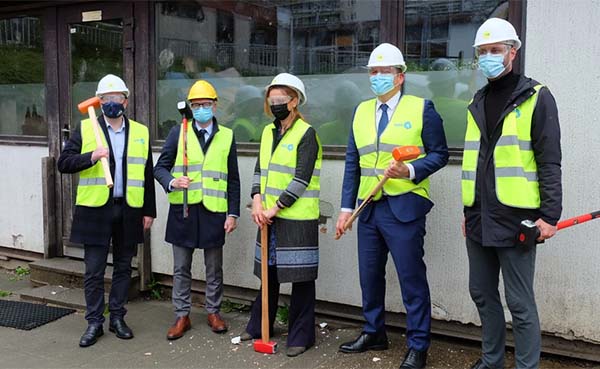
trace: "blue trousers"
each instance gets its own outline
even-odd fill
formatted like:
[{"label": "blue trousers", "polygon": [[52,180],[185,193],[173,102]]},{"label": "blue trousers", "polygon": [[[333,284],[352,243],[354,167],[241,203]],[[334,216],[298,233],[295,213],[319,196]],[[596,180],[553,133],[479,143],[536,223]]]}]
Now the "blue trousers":
[{"label": "blue trousers", "polygon": [[409,348],[421,351],[427,350],[430,344],[431,305],[429,288],[426,275],[426,267],[423,260],[424,252],[425,220],[424,216],[408,223],[400,222],[391,211],[389,204],[385,197],[380,201],[375,202],[368,206],[373,206],[370,216],[364,221],[360,221],[358,225],[358,254],[360,283],[362,292],[363,315],[366,321],[363,332],[370,333],[377,333],[385,331],[385,294],[386,288],[385,269],[389,252],[391,253],[397,273],[401,288],[403,302],[407,313],[407,343]]},{"label": "blue trousers", "polygon": [[[109,296],[109,308],[111,320],[123,318],[127,311],[124,306],[127,302],[131,275],[131,262],[136,250],[136,245],[123,245],[123,236],[122,205],[115,205],[113,211],[113,231],[112,235],[113,255],[113,271],[111,288]],[[105,319],[103,315],[105,303],[104,292],[104,278],[109,250],[109,245],[84,245],[84,260],[85,264],[84,289],[86,304],[86,311],[85,318],[89,324],[102,325]]]}]

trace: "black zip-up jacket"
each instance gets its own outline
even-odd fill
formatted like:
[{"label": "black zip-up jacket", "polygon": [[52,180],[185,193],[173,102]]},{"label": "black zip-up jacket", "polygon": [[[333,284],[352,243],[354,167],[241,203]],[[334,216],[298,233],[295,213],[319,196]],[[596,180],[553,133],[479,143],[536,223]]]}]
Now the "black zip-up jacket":
[{"label": "black zip-up jacket", "polygon": [[498,247],[514,247],[521,220],[529,219],[535,221],[540,218],[554,226],[559,220],[562,210],[561,164],[560,131],[556,101],[546,86],[539,90],[536,106],[532,118],[531,139],[536,162],[541,201],[540,209],[521,209],[505,206],[497,200],[495,185],[493,151],[502,131],[503,121],[506,116],[534,93],[534,88],[539,82],[521,75],[514,91],[510,96],[492,132],[488,134],[485,109],[485,99],[489,90],[489,84],[477,92],[468,108],[481,132],[481,142],[478,160],[475,191],[475,201],[472,207],[465,207],[466,234],[468,238],[485,246]]}]

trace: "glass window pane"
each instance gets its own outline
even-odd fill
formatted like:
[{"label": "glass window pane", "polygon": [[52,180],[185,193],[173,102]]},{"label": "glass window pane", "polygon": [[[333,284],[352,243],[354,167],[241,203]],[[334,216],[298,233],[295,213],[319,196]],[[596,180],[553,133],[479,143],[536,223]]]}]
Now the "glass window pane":
[{"label": "glass window pane", "polygon": [[444,121],[444,125],[449,147],[463,148],[466,125],[467,106],[474,93],[486,83],[486,79],[478,71],[474,62],[475,53],[472,46],[477,29],[488,17],[508,18],[508,1],[497,0],[461,1],[433,0],[429,1],[413,0],[405,0],[405,28],[406,58],[408,65],[405,92],[431,99]]},{"label": "glass window pane", "polygon": [[69,24],[70,32],[69,38],[71,57],[71,74],[72,96],[71,124],[72,128],[78,127],[82,119],[87,119],[87,112],[84,116],[75,107],[81,102],[95,95],[99,80],[107,74],[114,74],[122,78],[123,74],[123,24],[122,19],[113,19],[100,21]]},{"label": "glass window pane", "polygon": [[45,115],[44,59],[43,54],[42,23],[40,18],[33,16],[21,16],[0,20],[0,135],[18,135],[47,136],[47,126]]},{"label": "glass window pane", "polygon": [[158,137],[165,138],[171,127],[181,121],[176,106],[177,101],[186,99],[189,88],[196,79],[206,79],[214,85],[219,95],[217,118],[220,123],[233,128],[238,142],[258,142],[264,126],[273,120],[263,113],[264,88],[277,73],[290,72],[301,78],[306,85],[308,101],[300,110],[311,125],[316,128],[323,144],[346,145],[355,106],[362,100],[372,97],[367,73],[362,67],[366,65],[371,50],[380,43],[381,0],[337,0],[332,1],[274,2],[259,1],[239,2],[164,2],[156,4],[157,50],[157,95]]}]

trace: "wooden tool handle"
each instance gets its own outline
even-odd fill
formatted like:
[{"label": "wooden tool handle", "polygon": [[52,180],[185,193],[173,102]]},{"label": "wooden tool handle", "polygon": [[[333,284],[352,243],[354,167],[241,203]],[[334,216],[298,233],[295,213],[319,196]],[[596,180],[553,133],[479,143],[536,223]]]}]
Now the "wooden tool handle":
[{"label": "wooden tool handle", "polygon": [[[95,114],[94,106],[88,106],[88,114],[91,121],[96,141],[97,147],[104,147],[103,143],[101,139],[100,132],[99,124]],[[100,159],[104,174],[106,184],[108,188],[113,188],[113,182],[108,161],[104,156]]]},{"label": "wooden tool handle", "polygon": [[261,229],[261,290],[262,294],[261,318],[261,337],[263,342],[269,342],[269,315],[268,311],[269,307],[268,288],[268,247],[269,249],[268,240],[268,225],[265,224]]}]

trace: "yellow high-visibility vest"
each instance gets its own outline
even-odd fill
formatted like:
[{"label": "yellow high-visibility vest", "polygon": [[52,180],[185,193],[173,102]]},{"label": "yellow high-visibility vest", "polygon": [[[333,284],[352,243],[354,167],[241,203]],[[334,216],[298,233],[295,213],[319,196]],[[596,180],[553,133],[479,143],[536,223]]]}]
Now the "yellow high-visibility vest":
[{"label": "yellow high-visibility vest", "polygon": [[[362,102],[356,110],[352,127],[355,141],[360,157],[359,163],[361,172],[358,198],[364,201],[383,176],[385,170],[393,159],[392,152],[395,147],[412,145],[420,147],[421,154],[418,158],[425,157],[424,147],[421,136],[423,124],[424,99],[409,95],[402,95],[400,100],[387,126],[378,139],[377,130],[375,123],[377,99],[373,99]],[[382,189],[387,195],[395,196],[411,192],[429,199],[429,179],[427,178],[417,184],[409,179],[403,179],[389,178]],[[379,191],[374,197],[375,201],[380,199],[383,191]],[[407,163],[413,161],[408,159]]]},{"label": "yellow high-visibility vest", "polygon": [[[191,180],[188,190],[188,204],[197,204],[202,202],[207,209],[213,212],[226,212],[228,208],[227,198],[228,176],[228,158],[233,139],[233,131],[219,124],[219,129],[212,138],[205,156],[192,126],[192,122],[188,122],[187,137],[188,171],[187,175]],[[171,174],[176,178],[183,176],[183,128],[180,132],[176,160]],[[174,204],[183,204],[183,192],[180,188],[168,193],[169,203]]]},{"label": "yellow high-visibility vest", "polygon": [[[127,151],[125,156],[127,179],[125,193],[125,198],[129,206],[135,208],[142,208],[144,200],[144,192],[145,168],[150,144],[148,128],[141,123],[128,119],[128,132]],[[95,165],[80,172],[76,200],[76,205],[95,207],[103,206],[109,199],[109,189],[106,185],[103,169],[99,160]],[[97,147],[91,120],[86,119],[81,122],[81,133],[82,141],[81,154],[94,151]],[[100,134],[104,147],[109,147],[104,134]]]},{"label": "yellow high-visibility vest", "polygon": [[[543,86],[537,85],[529,98],[519,105],[504,118],[502,132],[493,152],[496,195],[500,203],[512,207],[527,209],[536,209],[540,207],[540,195],[536,163],[531,140],[531,129],[533,115],[537,101],[538,93]],[[468,112],[462,168],[462,178],[461,183],[463,204],[468,207],[473,205],[475,198],[475,191],[477,167],[479,154],[481,133],[471,113]]]},{"label": "yellow high-visibility vest", "polygon": [[[299,118],[291,126],[280,141],[276,149],[272,153],[274,124],[268,125],[263,131],[260,148],[260,176],[261,192],[264,208],[268,209],[275,206],[277,199],[293,180],[297,163],[298,146],[300,142],[310,125]],[[297,220],[310,220],[319,218],[320,173],[322,158],[322,149],[319,141],[318,155],[310,182],[301,197],[297,199],[291,207],[280,210],[277,215],[278,218]]]}]

